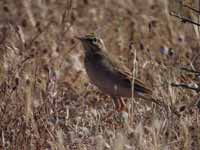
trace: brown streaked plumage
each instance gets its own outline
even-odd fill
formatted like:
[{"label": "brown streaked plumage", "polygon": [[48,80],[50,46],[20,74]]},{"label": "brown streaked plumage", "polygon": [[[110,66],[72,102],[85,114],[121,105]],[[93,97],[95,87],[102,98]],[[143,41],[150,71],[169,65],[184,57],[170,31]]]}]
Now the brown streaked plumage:
[{"label": "brown streaked plumage", "polygon": [[[94,84],[103,92],[111,96],[114,100],[114,102],[118,111],[121,111],[126,109],[125,103],[122,98],[125,97],[131,97],[132,95],[132,81],[133,79],[130,73],[129,74],[126,68],[119,65],[112,56],[109,55],[102,40],[98,38],[93,35],[87,35],[83,37],[75,37],[80,40],[83,46],[85,54],[84,62],[87,74],[88,74],[89,78],[93,84]],[[134,79],[134,96],[144,98],[142,99],[147,99],[151,100],[152,98],[151,99],[152,92],[150,88],[146,87],[144,83],[138,79]]]}]

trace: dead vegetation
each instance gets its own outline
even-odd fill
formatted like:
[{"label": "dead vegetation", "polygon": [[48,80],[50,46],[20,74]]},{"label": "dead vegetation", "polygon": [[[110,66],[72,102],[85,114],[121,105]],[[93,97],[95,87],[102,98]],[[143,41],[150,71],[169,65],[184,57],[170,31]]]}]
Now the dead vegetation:
[{"label": "dead vegetation", "polygon": [[[67,0],[63,1],[49,0],[44,1],[36,0],[32,1],[24,0],[19,1],[1,0],[0,5],[0,121],[0,149],[28,149],[91,150],[95,149],[100,150],[108,149],[121,150],[130,150],[139,149],[143,150],[168,149],[198,149],[200,145],[199,110],[196,104],[199,98],[198,91],[172,87],[171,83],[189,83],[199,85],[199,75],[181,70],[182,67],[193,68],[198,71],[200,70],[199,53],[200,46],[197,31],[191,24],[183,24],[169,14],[168,1],[160,0],[127,0],[123,1],[119,0]],[[106,122],[104,117],[114,109],[111,99],[99,91],[89,83],[82,64],[83,53],[79,43],[74,39],[74,35],[82,35],[94,32],[104,39],[107,49],[132,70],[134,57],[136,57],[136,75],[154,89],[154,95],[168,105],[174,108],[182,115],[178,118],[170,111],[139,99],[132,101],[127,99],[127,104],[130,109],[129,120],[128,124],[120,124],[116,114],[110,122]],[[136,53],[131,47],[136,48]]]}]

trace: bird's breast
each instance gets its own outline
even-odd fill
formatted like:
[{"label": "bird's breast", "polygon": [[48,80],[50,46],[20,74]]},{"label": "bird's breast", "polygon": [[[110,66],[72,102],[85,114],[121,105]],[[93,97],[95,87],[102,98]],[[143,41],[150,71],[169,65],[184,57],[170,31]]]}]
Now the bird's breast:
[{"label": "bird's breast", "polygon": [[126,87],[124,84],[120,84],[120,82],[124,82],[122,80],[120,81],[119,77],[116,76],[114,71],[110,68],[101,62],[97,62],[97,61],[93,63],[86,61],[85,60],[85,65],[86,71],[92,83],[96,85],[100,90],[112,96],[118,96],[127,97],[131,97],[132,93],[131,86],[131,81]]}]

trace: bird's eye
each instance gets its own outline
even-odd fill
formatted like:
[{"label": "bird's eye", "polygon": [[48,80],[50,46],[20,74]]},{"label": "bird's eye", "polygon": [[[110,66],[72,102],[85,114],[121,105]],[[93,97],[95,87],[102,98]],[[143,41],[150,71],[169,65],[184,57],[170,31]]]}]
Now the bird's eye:
[{"label": "bird's eye", "polygon": [[98,39],[97,38],[93,38],[92,41],[92,43],[96,45],[98,41]]},{"label": "bird's eye", "polygon": [[95,38],[94,37],[93,42],[97,42],[97,39]]}]

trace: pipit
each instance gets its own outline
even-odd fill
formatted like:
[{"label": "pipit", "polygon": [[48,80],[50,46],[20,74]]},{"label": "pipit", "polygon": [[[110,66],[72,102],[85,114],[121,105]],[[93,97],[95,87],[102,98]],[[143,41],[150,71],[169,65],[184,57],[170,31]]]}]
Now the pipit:
[{"label": "pipit", "polygon": [[[132,97],[132,95],[143,98],[144,99],[151,99],[152,91],[151,89],[146,86],[143,82],[137,79],[133,79],[131,73],[128,72],[126,68],[119,64],[107,51],[104,44],[103,40],[94,36],[95,35],[85,35],[87,36],[79,37],[75,37],[80,40],[83,46],[85,54],[84,60],[85,68],[91,82],[95,85],[103,92],[109,95],[113,98],[115,106],[118,112],[119,111],[127,111],[126,105],[123,99],[123,97]],[[132,83],[134,83],[133,87]]]}]

